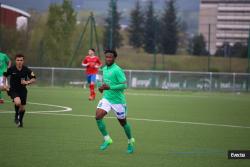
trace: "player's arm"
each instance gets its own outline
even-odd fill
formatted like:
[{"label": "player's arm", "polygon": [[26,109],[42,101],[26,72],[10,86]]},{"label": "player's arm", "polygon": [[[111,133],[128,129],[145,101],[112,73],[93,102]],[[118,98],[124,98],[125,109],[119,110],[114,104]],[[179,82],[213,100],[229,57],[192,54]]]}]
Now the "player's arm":
[{"label": "player's arm", "polygon": [[33,71],[30,70],[29,73],[28,77],[31,79],[27,81],[28,83],[26,84],[30,85],[28,84],[32,84],[36,81],[36,77]]},{"label": "player's arm", "polygon": [[122,83],[110,86],[106,84],[103,84],[99,89],[99,90],[101,93],[105,90],[115,90],[126,89],[127,87],[127,83],[125,82],[123,83]]},{"label": "player's arm", "polygon": [[26,85],[28,85],[32,84],[36,82],[36,78],[31,78],[30,80],[26,81]]},{"label": "player's arm", "polygon": [[9,91],[9,86],[8,86],[6,81],[6,77],[3,77],[3,84],[4,85],[0,86],[0,90],[3,91]]},{"label": "player's arm", "polygon": [[102,64],[100,60],[98,56],[97,59],[96,63],[95,68],[99,68],[103,65]]},{"label": "player's arm", "polygon": [[11,60],[9,58],[8,64],[8,68],[10,68],[12,63],[11,64]]},{"label": "player's arm", "polygon": [[6,61],[6,64],[8,64],[8,68],[12,67],[11,66],[11,62],[10,58],[6,55],[5,57]]},{"label": "player's arm", "polygon": [[116,76],[118,80],[118,84],[110,86],[110,89],[113,90],[122,89],[126,89],[127,87],[127,82],[126,77],[123,71],[123,69],[122,71],[121,69],[117,71]]},{"label": "player's arm", "polygon": [[3,84],[4,82],[2,89],[2,90],[7,91],[9,91],[9,86],[6,81],[7,80],[6,77],[3,77]]},{"label": "player's arm", "polygon": [[88,67],[89,65],[89,63],[82,63],[83,68],[84,67]]},{"label": "player's arm", "polygon": [[10,68],[12,63],[11,62],[10,60],[8,63],[8,68]]},{"label": "player's arm", "polygon": [[23,80],[22,79],[21,84],[25,85],[29,85],[32,84],[36,81],[36,77],[34,73],[34,72],[29,69],[28,76],[30,80],[25,81],[27,80]]},{"label": "player's arm", "polygon": [[121,83],[116,85],[110,86],[110,89],[113,90],[122,89],[126,89],[127,87],[127,83],[125,82],[123,83]]},{"label": "player's arm", "polygon": [[7,77],[10,75],[11,71],[9,67],[6,72],[3,73],[3,87],[2,85],[1,90],[9,91],[9,87],[7,83]]},{"label": "player's arm", "polygon": [[89,63],[86,58],[82,61],[82,66],[84,67],[88,67],[89,65]]}]

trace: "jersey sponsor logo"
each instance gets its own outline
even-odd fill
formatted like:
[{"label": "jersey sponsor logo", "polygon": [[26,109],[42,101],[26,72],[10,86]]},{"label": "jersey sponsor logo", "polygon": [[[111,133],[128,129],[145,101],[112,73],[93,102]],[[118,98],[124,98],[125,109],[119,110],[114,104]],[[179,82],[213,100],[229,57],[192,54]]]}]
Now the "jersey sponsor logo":
[{"label": "jersey sponsor logo", "polygon": [[123,112],[117,112],[117,115],[123,115],[125,113]]}]

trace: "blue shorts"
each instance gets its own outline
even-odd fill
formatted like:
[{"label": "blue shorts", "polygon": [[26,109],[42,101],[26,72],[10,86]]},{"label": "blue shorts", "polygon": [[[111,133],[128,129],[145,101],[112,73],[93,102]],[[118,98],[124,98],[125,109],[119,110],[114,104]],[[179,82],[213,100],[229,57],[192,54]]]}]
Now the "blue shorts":
[{"label": "blue shorts", "polygon": [[89,74],[88,76],[87,74],[87,79],[89,85],[91,82],[94,82],[95,84],[96,80],[96,74]]}]

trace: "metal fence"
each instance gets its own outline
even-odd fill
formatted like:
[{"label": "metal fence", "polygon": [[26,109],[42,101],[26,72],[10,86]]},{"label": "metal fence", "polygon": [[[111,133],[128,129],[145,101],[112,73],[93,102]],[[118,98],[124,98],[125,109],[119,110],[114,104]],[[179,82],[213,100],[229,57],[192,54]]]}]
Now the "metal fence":
[{"label": "metal fence", "polygon": [[[250,74],[244,73],[225,73],[203,72],[195,72],[173,71],[161,71],[139,70],[125,70],[129,88],[135,88],[156,89],[179,90],[186,90],[209,91],[249,91],[250,87]],[[34,67],[30,68],[36,73],[37,77],[37,84],[40,86],[77,86],[86,87],[87,83],[84,69],[78,68],[66,68]]]}]

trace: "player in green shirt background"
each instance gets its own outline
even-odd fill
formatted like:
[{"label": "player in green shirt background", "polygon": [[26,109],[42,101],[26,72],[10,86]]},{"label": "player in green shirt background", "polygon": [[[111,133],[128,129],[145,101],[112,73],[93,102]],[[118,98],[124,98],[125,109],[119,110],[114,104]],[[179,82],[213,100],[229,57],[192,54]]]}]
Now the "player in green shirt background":
[{"label": "player in green shirt background", "polygon": [[4,103],[3,97],[2,96],[1,89],[3,89],[3,73],[7,71],[7,67],[8,69],[11,65],[11,62],[8,56],[4,53],[0,52],[0,104]]},{"label": "player in green shirt background", "polygon": [[125,75],[123,71],[115,62],[117,55],[116,51],[112,50],[105,50],[105,60],[106,66],[103,67],[103,82],[101,86],[99,87],[99,91],[104,94],[103,95],[102,99],[99,101],[96,112],[96,119],[97,125],[100,131],[104,138],[104,142],[103,143],[100,147],[101,150],[104,150],[113,142],[106,129],[105,123],[104,123],[103,119],[106,114],[110,111],[113,110],[120,124],[124,129],[126,135],[128,139],[128,145],[127,152],[129,153],[133,153],[134,151],[134,146],[135,140],[132,136],[131,132],[131,128],[126,119],[127,112],[126,101],[124,93],[124,89],[126,89],[127,88],[126,79]]}]

